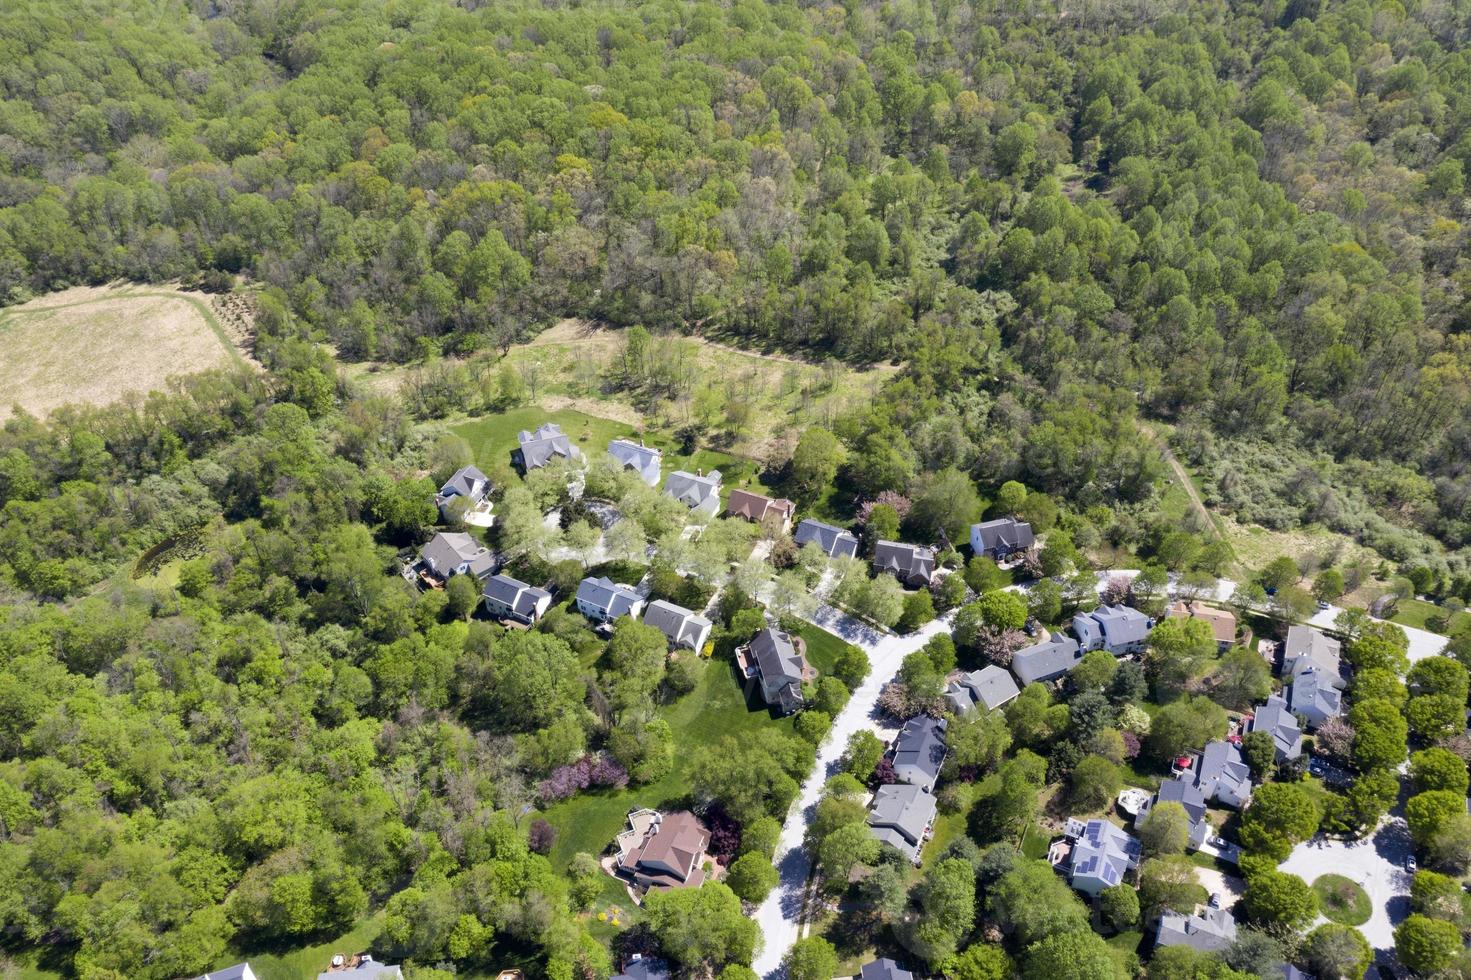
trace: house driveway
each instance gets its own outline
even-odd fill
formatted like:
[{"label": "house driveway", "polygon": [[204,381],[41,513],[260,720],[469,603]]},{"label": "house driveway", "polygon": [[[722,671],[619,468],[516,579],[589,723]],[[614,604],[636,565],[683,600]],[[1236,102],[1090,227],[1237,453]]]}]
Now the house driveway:
[{"label": "house driveway", "polygon": [[1340,874],[1358,883],[1369,896],[1373,909],[1370,919],[1358,928],[1378,954],[1386,954],[1394,948],[1393,928],[1410,913],[1410,888],[1412,876],[1403,870],[1404,861],[1412,849],[1409,833],[1403,816],[1393,815],[1384,820],[1370,838],[1351,842],[1327,840],[1320,837],[1297,846],[1279,869],[1299,876],[1309,883],[1326,874]]},{"label": "house driveway", "polygon": [[881,688],[895,676],[905,656],[921,647],[938,633],[948,632],[950,616],[932,621],[914,633],[903,636],[888,635],[824,604],[808,620],[862,649],[868,657],[871,672],[836,718],[818,753],[815,765],[787,815],[774,857],[780,882],[754,914],[763,943],[752,965],[759,977],[770,977],[779,974],[784,956],[798,938],[806,888],[811,872],[811,861],[802,843],[824,783],[839,770],[840,760],[851,734],[862,729],[880,731],[876,705]]}]

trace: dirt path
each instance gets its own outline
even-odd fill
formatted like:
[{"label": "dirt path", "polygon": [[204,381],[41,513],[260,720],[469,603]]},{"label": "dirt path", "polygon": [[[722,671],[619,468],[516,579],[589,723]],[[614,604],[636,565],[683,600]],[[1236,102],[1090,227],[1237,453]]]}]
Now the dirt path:
[{"label": "dirt path", "polygon": [[1162,458],[1170,468],[1175,479],[1184,490],[1193,508],[1217,539],[1226,540],[1210,511],[1204,503],[1188,474],[1166,442],[1159,439],[1153,430],[1141,422],[1138,426],[1140,431],[1160,452]]}]

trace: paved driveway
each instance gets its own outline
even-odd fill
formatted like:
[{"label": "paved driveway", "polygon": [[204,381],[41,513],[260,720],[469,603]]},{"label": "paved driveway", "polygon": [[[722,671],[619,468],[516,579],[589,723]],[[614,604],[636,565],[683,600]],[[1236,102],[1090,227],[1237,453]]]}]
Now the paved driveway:
[{"label": "paved driveway", "polygon": [[863,728],[878,731],[876,705],[881,688],[895,676],[905,656],[923,646],[930,638],[949,629],[949,616],[929,623],[916,633],[903,636],[888,635],[823,604],[809,620],[864,650],[870,662],[870,674],[834,721],[833,727],[819,749],[816,764],[787,815],[773,860],[780,874],[779,884],[757,911],[755,918],[764,943],[752,966],[760,977],[768,977],[780,972],[782,959],[799,936],[799,919],[812,864],[802,844],[824,782],[837,771],[850,735]]},{"label": "paved driveway", "polygon": [[1404,819],[1396,815],[1386,819],[1370,838],[1355,842],[1330,841],[1320,838],[1299,845],[1279,868],[1284,871],[1296,874],[1310,883],[1323,875],[1331,873],[1348,877],[1364,888],[1374,906],[1371,918],[1358,928],[1379,954],[1393,949],[1393,928],[1411,912],[1409,894],[1412,876],[1403,870],[1405,856],[1411,853],[1411,841]]}]

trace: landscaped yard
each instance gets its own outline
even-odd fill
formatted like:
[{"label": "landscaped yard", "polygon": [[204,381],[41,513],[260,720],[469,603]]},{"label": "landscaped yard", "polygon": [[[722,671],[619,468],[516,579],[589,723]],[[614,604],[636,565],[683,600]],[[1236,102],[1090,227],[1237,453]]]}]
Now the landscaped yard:
[{"label": "landscaped yard", "polygon": [[1368,921],[1372,913],[1371,902],[1365,890],[1348,878],[1338,874],[1328,874],[1317,878],[1311,885],[1317,895],[1321,913],[1331,921],[1350,926],[1358,926]]},{"label": "landscaped yard", "polygon": [[[608,442],[616,438],[640,438],[637,429],[628,423],[568,409],[549,410],[535,406],[526,406],[484,416],[455,426],[451,430],[468,442],[478,465],[484,468],[510,466],[512,451],[518,447],[517,434],[523,430],[534,430],[546,421],[560,425],[571,441],[590,460],[606,454]],[[720,470],[727,496],[729,488],[747,488],[762,492],[770,492],[760,481],[760,465],[754,460],[711,449],[700,449],[691,454],[683,454],[671,434],[647,429],[642,435],[644,442],[663,451],[662,473],[666,476],[675,470],[700,471]]]},{"label": "landscaped yard", "polygon": [[[1471,626],[1471,615],[1464,611],[1453,612],[1429,602],[1413,598],[1399,601],[1392,622],[1416,628],[1439,632],[1449,635]],[[1428,622],[1435,617],[1445,617],[1449,619],[1449,628],[1445,630],[1432,629]]]},{"label": "landscaped yard", "polygon": [[299,980],[303,977],[314,976],[326,970],[334,954],[349,955],[370,950],[383,927],[381,917],[374,915],[361,920],[347,933],[317,945],[291,947],[280,953],[258,949],[233,950],[221,958],[214,966],[219,969],[235,964],[248,957],[252,970],[260,980]]}]

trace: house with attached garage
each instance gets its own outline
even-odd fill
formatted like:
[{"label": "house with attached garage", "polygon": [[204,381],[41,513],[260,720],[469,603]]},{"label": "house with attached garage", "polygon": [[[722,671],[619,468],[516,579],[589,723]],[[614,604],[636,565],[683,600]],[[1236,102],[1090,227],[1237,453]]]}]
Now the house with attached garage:
[{"label": "house with attached garage", "polygon": [[1166,908],[1160,916],[1156,940],[1156,947],[1187,946],[1201,953],[1219,952],[1229,948],[1237,939],[1237,925],[1231,913],[1225,909],[1207,908],[1188,916]]},{"label": "house with attached garage", "polygon": [[753,685],[758,688],[764,703],[785,715],[793,713],[803,705],[802,684],[817,678],[817,671],[807,662],[805,640],[768,626],[759,631],[749,643],[736,651],[737,666],[746,680],[748,692]]},{"label": "house with attached garage", "polygon": [[441,582],[456,574],[466,574],[482,580],[494,573],[497,563],[494,553],[469,534],[462,532],[439,532],[425,544],[420,553],[422,565],[431,577]]},{"label": "house with attached garage", "polygon": [[1293,677],[1291,686],[1288,690],[1288,703],[1293,713],[1302,717],[1311,731],[1343,713],[1342,697],[1343,677],[1337,673],[1330,673],[1310,666]]},{"label": "house with attached garage", "polygon": [[1035,542],[1033,527],[1028,523],[1008,517],[970,525],[970,545],[974,554],[1000,560],[1016,553],[1030,550]]},{"label": "house with attached garage", "polygon": [[660,630],[666,637],[672,648],[681,647],[697,651],[703,649],[713,627],[711,621],[687,609],[663,600],[656,600],[649,603],[644,613],[643,622]]},{"label": "house with attached garage", "polygon": [[605,577],[594,578],[589,577],[583,579],[579,585],[575,598],[576,606],[582,614],[598,623],[608,623],[624,615],[637,618],[644,608],[645,599],[629,586],[613,582]]},{"label": "house with attached garage", "polygon": [[878,541],[872,565],[875,571],[892,574],[907,586],[915,588],[929,586],[936,569],[936,556],[932,549],[902,542]]},{"label": "house with attached garage", "polygon": [[[1284,644],[1283,661],[1283,679],[1294,678],[1304,671],[1311,669],[1322,672],[1326,677],[1337,677],[1341,672],[1341,645],[1339,641],[1311,627],[1302,625],[1291,625]],[[1338,683],[1336,687],[1341,690],[1344,684]]]},{"label": "house with attached garage", "polygon": [[1217,644],[1218,652],[1225,652],[1235,643],[1237,624],[1236,616],[1229,611],[1206,605],[1198,600],[1189,602],[1176,601],[1167,608],[1166,619],[1198,619],[1207,623]]},{"label": "house with attached garage", "polygon": [[896,848],[913,863],[918,864],[922,848],[930,833],[937,810],[936,798],[918,786],[907,784],[890,784],[879,787],[868,810],[867,824],[873,837]]},{"label": "house with attached garage", "polygon": [[1033,683],[1046,682],[1063,677],[1081,662],[1084,652],[1073,637],[1059,632],[1052,634],[1046,639],[1016,652],[1011,660],[1011,669],[1022,686]]},{"label": "house with attached garage", "polygon": [[728,516],[743,518],[753,523],[762,524],[770,520],[783,529],[788,528],[795,512],[796,506],[794,502],[783,498],[773,499],[757,493],[741,489],[733,489],[729,495],[726,512]]},{"label": "house with attached garage", "polygon": [[945,737],[949,725],[945,720],[932,718],[927,715],[918,715],[906,721],[892,745],[892,763],[896,778],[930,793],[937,781],[947,753]]},{"label": "house with attached garage", "polygon": [[1065,871],[1073,888],[1086,894],[1095,896],[1105,889],[1122,883],[1128,872],[1138,866],[1142,851],[1140,842],[1120,828],[1105,820],[1093,819],[1085,822],[1069,817],[1064,830],[1065,844],[1054,844],[1049,851],[1049,861],[1056,867]]},{"label": "house with attached garage", "polygon": [[634,471],[646,485],[652,487],[657,486],[661,478],[662,452],[657,448],[645,446],[641,439],[638,443],[628,439],[613,439],[608,446],[608,454],[625,469]]},{"label": "house with attached garage", "polygon": [[617,835],[615,863],[621,874],[643,889],[699,887],[706,878],[704,866],[711,833],[692,812],[682,811],[666,814],[651,809],[639,809],[628,814],[629,828]]},{"label": "house with attached garage", "polygon": [[1272,735],[1276,762],[1297,758],[1301,754],[1303,737],[1298,721],[1285,700],[1274,694],[1263,704],[1256,708],[1247,728],[1248,732],[1265,731]]},{"label": "house with attached garage", "polygon": [[499,574],[486,580],[483,592],[483,601],[488,614],[497,619],[506,620],[528,626],[537,622],[550,606],[552,601],[551,593],[543,589],[533,587],[507,575]]},{"label": "house with attached garage", "polygon": [[580,450],[571,443],[558,424],[547,422],[533,431],[522,430],[518,434],[519,447],[512,454],[524,472],[543,467],[558,459],[577,461],[583,459]]},{"label": "house with attached garage", "polygon": [[865,964],[861,968],[858,980],[915,980],[912,972],[902,968],[897,962],[889,958],[882,958]]},{"label": "house with attached garage", "polygon": [[843,529],[808,517],[800,522],[793,536],[794,542],[801,547],[814,542],[829,558],[856,557],[859,549],[859,542],[856,536]]},{"label": "house with attached garage", "polygon": [[1194,763],[1193,769],[1162,783],[1154,797],[1140,809],[1135,821],[1135,827],[1142,827],[1148,820],[1155,806],[1163,802],[1175,802],[1182,806],[1189,820],[1189,845],[1197,849],[1204,844],[1212,832],[1206,817],[1207,805],[1212,802],[1238,810],[1245,807],[1251,796],[1252,787],[1249,767],[1235,744],[1222,740],[1208,743]]},{"label": "house with attached garage", "polygon": [[441,486],[434,499],[441,520],[449,521],[457,518],[467,524],[479,527],[489,527],[493,526],[492,502],[487,498],[492,488],[489,478],[475,466],[471,465],[459,469]]},{"label": "house with attached garage", "polygon": [[1084,652],[1102,649],[1116,656],[1144,651],[1148,635],[1155,623],[1143,613],[1130,607],[1103,605],[1089,613],[1077,613],[1073,620],[1073,629]]},{"label": "house with attached garage", "polygon": [[623,967],[623,972],[614,975],[610,980],[670,980],[670,973],[667,964],[662,960],[655,957],[634,952],[625,963]]},{"label": "house with attached garage", "polygon": [[964,674],[947,686],[945,698],[957,715],[964,716],[980,708],[990,711],[1000,708],[1018,696],[1019,688],[1008,671],[993,664],[976,671]]},{"label": "house with attached garage", "polygon": [[714,518],[720,509],[721,473],[717,470],[711,470],[709,474],[699,473],[692,474],[681,470],[670,474],[665,483],[664,493],[686,505],[693,514],[709,519]]}]

